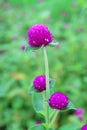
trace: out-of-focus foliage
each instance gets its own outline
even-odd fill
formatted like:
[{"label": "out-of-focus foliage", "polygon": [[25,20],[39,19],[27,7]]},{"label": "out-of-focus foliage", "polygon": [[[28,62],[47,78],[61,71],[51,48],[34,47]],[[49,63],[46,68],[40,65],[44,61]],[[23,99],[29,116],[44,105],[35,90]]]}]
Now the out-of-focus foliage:
[{"label": "out-of-focus foliage", "polygon": [[[86,112],[87,108],[87,2],[84,0],[42,0],[0,0],[0,130],[24,130],[30,128],[35,122],[40,121],[44,122],[43,117],[35,114],[32,104],[32,95],[27,93],[31,85],[31,83],[35,76],[39,75],[44,74],[44,62],[42,57],[43,55],[42,50],[30,52],[21,51],[20,46],[28,43],[27,38],[27,34],[29,27],[35,24],[39,23],[43,23],[47,25],[51,30],[54,36],[54,41],[58,41],[59,45],[54,48],[47,47],[49,60],[50,73],[50,77],[56,80],[55,91],[60,91],[64,92],[69,96],[70,100],[74,103],[76,107],[82,107]],[[68,129],[72,130],[72,127],[76,129],[77,128],[87,121],[87,113],[85,112],[84,118],[83,122],[79,122],[79,121],[72,111],[60,113],[59,117],[55,123],[55,128],[62,130]]]}]

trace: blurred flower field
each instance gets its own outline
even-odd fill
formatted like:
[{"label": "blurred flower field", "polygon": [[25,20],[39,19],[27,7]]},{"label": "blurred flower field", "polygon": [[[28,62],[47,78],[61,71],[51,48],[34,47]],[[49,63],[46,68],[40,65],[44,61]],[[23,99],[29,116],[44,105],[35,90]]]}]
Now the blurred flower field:
[{"label": "blurred flower field", "polygon": [[73,130],[81,126],[85,123],[87,123],[87,1],[83,0],[35,0],[0,0],[0,130],[26,130],[38,122],[44,122],[43,117],[35,113],[35,112],[32,106],[32,96],[29,92],[29,88],[31,87],[31,83],[35,76],[42,74],[44,74],[44,62],[42,58],[43,53],[42,53],[41,49],[38,51],[28,52],[30,51],[24,51],[21,47],[21,45],[28,45],[28,40],[27,36],[28,30],[32,25],[42,23],[47,25],[50,29],[54,37],[54,41],[58,42],[58,44],[55,48],[47,47],[48,55],[49,59],[50,77],[56,81],[55,87],[55,91],[61,91],[67,94],[76,107],[76,108],[80,108],[84,109],[83,121],[79,119],[75,114],[73,110],[68,112],[60,113],[54,125],[56,130],[66,130],[68,129]]}]

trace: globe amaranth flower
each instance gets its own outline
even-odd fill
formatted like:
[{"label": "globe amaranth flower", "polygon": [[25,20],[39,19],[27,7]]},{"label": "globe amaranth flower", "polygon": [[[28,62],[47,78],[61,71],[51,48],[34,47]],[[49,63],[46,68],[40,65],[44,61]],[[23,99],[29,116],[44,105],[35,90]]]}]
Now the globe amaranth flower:
[{"label": "globe amaranth flower", "polygon": [[84,114],[84,109],[80,108],[78,108],[75,112],[76,115],[78,116]]},{"label": "globe amaranth flower", "polygon": [[46,25],[42,24],[37,24],[33,26],[29,29],[28,34],[28,44],[33,47],[41,47],[42,45],[45,46],[52,42],[53,38],[53,37],[50,31]]},{"label": "globe amaranth flower", "polygon": [[33,84],[34,88],[38,91],[41,92],[45,90],[46,90],[46,76],[45,75],[41,75],[39,76],[38,76],[34,79]]},{"label": "globe amaranth flower", "polygon": [[60,110],[66,108],[69,102],[69,99],[68,98],[64,93],[60,92],[54,92],[56,93],[52,94],[49,100],[49,104],[51,108],[57,109]]},{"label": "globe amaranth flower", "polygon": [[81,130],[87,130],[87,124],[86,124],[82,126]]}]

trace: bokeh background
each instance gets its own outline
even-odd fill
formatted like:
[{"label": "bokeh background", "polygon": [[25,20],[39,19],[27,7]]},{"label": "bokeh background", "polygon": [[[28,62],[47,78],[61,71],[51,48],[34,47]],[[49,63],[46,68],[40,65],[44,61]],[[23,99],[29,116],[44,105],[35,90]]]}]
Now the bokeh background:
[{"label": "bokeh background", "polygon": [[50,77],[56,81],[55,87],[55,91],[61,91],[67,94],[74,105],[78,108],[84,108],[85,112],[83,121],[80,121],[73,111],[71,111],[60,113],[54,125],[57,130],[68,130],[66,129],[74,130],[74,126],[76,128],[81,127],[85,123],[87,123],[87,1],[85,0],[0,0],[0,130],[26,130],[39,121],[44,123],[44,120],[42,116],[35,113],[32,104],[32,95],[28,93],[29,88],[34,77],[38,75],[44,74],[44,67],[43,54],[41,50],[37,52],[26,52],[21,50],[21,45],[26,43],[26,46],[28,42],[27,33],[29,28],[33,25],[38,23],[42,23],[47,25],[50,29],[54,37],[54,41],[58,41],[59,45],[53,48],[49,47],[47,48],[49,60],[50,73]]}]

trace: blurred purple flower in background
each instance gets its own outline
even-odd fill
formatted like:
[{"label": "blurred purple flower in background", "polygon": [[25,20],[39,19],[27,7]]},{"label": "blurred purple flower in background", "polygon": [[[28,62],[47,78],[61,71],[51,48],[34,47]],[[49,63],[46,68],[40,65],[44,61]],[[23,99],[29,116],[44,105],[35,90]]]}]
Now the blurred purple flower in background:
[{"label": "blurred purple flower in background", "polygon": [[84,119],[84,117],[83,116],[79,116],[79,118],[78,118],[81,123]]},{"label": "blurred purple flower in background", "polygon": [[24,44],[22,45],[21,46],[21,50],[24,51],[26,47]]},{"label": "blurred purple flower in background", "polygon": [[38,2],[44,2],[44,0],[38,0]]},{"label": "blurred purple flower in background", "polygon": [[80,108],[79,108],[75,111],[75,115],[79,116],[78,117],[78,119],[80,122],[84,120],[84,115],[83,117],[84,111],[84,109]]},{"label": "blurred purple flower in background", "polygon": [[76,7],[77,6],[77,2],[72,2],[72,7]]},{"label": "blurred purple flower in background", "polygon": [[62,11],[61,14],[63,16],[67,16],[67,12],[66,11]]},{"label": "blurred purple flower in background", "polygon": [[59,44],[54,47],[57,49],[61,48],[60,47],[60,44]]},{"label": "blurred purple flower in background", "polygon": [[42,123],[39,121],[34,124],[39,125]]},{"label": "blurred purple flower in background", "polygon": [[17,41],[17,36],[12,36],[12,38],[11,39],[15,41],[16,39]]},{"label": "blurred purple flower in background", "polygon": [[82,28],[78,28],[77,31],[79,33],[83,32],[83,29]]},{"label": "blurred purple flower in background", "polygon": [[84,109],[80,108],[78,108],[75,112],[75,113],[77,116],[80,115],[84,114]]}]

